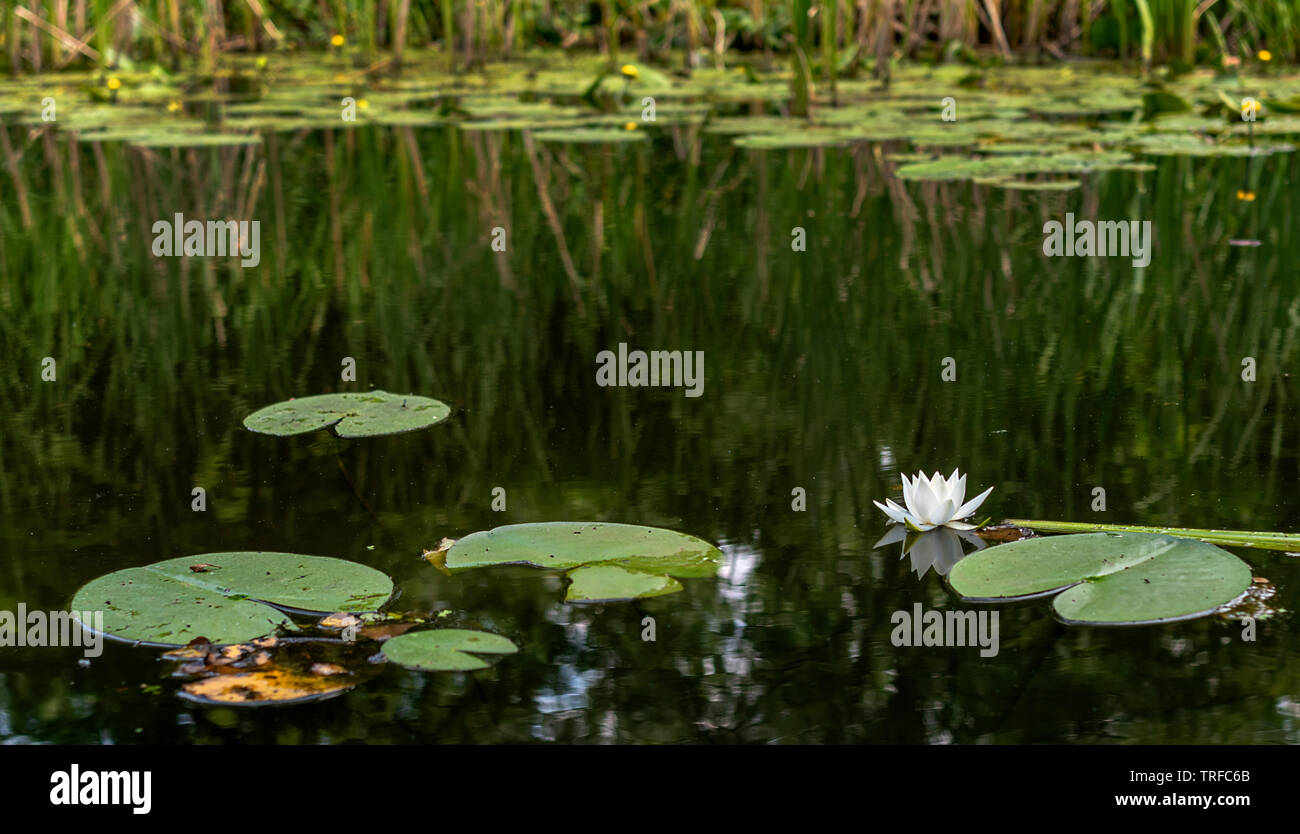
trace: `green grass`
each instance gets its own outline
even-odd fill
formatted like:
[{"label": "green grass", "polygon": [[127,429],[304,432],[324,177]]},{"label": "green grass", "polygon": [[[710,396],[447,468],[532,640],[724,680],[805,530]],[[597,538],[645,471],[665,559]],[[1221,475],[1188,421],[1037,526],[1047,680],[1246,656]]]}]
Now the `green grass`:
[{"label": "green grass", "polygon": [[1037,60],[1048,55],[1092,55],[1142,59],[1144,63],[1218,63],[1223,52],[1248,60],[1265,48],[1281,61],[1300,60],[1300,0],[1226,0],[1196,16],[1197,0],[1107,0],[1096,2],[993,2],[997,16],[987,15],[988,3],[952,0],[929,4],[906,0],[764,3],[753,0],[710,0],[681,4],[661,0],[646,4],[623,0],[560,0],[548,3],[529,0],[332,0],[323,19],[320,4],[305,0],[217,1],[141,0],[133,5],[142,24],[133,27],[111,0],[54,0],[26,3],[47,24],[39,29],[18,12],[19,0],[0,0],[0,30],[8,71],[36,71],[91,63],[87,56],[71,54],[58,29],[77,39],[94,29],[91,44],[103,62],[193,60],[210,69],[225,52],[328,48],[332,36],[343,35],[348,58],[364,66],[400,51],[435,46],[450,56],[458,50],[466,64],[534,47],[563,47],[602,52],[614,66],[631,50],[641,62],[687,52],[686,67],[751,53],[786,52],[797,42],[808,56],[820,55],[816,74],[831,83],[846,56],[850,73],[871,62],[882,63],[892,55],[907,60],[934,60],[959,53],[995,56],[1005,47],[1014,59]]}]

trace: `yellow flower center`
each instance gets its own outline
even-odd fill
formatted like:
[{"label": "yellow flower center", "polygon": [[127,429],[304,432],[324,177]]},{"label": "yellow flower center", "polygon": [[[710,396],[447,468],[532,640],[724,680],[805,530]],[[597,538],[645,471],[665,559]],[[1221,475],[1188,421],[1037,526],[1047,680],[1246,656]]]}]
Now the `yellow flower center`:
[{"label": "yellow flower center", "polygon": [[119,78],[115,77],[109,77],[107,81],[107,86],[110,90],[117,91],[121,86],[121,82]]},{"label": "yellow flower center", "polygon": [[336,34],[332,36],[330,43],[335,47],[342,47],[345,43],[345,38],[340,34]]},{"label": "yellow flower center", "polygon": [[636,79],[639,75],[637,68],[633,65],[628,64],[621,67],[621,73],[625,76],[631,79]]}]

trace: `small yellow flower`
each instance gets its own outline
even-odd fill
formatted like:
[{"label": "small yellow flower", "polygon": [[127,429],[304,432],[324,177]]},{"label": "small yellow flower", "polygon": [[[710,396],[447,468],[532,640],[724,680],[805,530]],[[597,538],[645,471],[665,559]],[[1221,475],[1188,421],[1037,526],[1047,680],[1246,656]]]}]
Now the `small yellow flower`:
[{"label": "small yellow flower", "polygon": [[634,122],[627,122],[624,126],[624,131],[632,131],[637,129],[637,124]]},{"label": "small yellow flower", "polygon": [[1240,201],[1253,201],[1255,198],[1255,193],[1251,191],[1238,189],[1237,194],[1237,199]]},{"label": "small yellow flower", "polygon": [[1242,103],[1241,108],[1243,115],[1259,112],[1260,104],[1258,100],[1254,99],[1245,99]]},{"label": "small yellow flower", "polygon": [[368,100],[364,99],[357,100],[357,106],[361,109],[368,109]]},{"label": "small yellow flower", "polygon": [[639,78],[639,73],[636,67],[630,64],[626,64],[621,67],[621,73],[626,77],[633,80]]},{"label": "small yellow flower", "polygon": [[109,90],[116,91],[122,86],[120,79],[115,76],[112,76],[107,79],[107,86]]},{"label": "small yellow flower", "polygon": [[330,43],[333,47],[342,47],[345,43],[345,38],[340,34],[336,34],[332,36]]},{"label": "small yellow flower", "polygon": [[1256,54],[1259,60],[1266,62],[1271,60],[1272,56],[1270,51],[1266,50],[1261,50]]},{"label": "small yellow flower", "polygon": [[175,101],[175,100],[168,103],[167,108],[168,112],[176,113],[182,109],[182,105],[180,101]]}]

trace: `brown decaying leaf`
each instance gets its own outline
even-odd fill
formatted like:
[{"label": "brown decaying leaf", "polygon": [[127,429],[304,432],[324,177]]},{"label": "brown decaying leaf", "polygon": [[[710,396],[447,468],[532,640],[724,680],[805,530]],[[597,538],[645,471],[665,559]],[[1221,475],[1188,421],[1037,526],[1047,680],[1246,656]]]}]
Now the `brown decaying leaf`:
[{"label": "brown decaying leaf", "polygon": [[233,674],[222,674],[185,684],[181,690],[189,696],[209,702],[238,704],[261,703],[279,703],[342,692],[353,687],[353,683],[328,676],[296,674],[284,669],[272,667]]},{"label": "brown decaying leaf", "polygon": [[358,631],[359,635],[364,638],[379,641],[383,641],[402,634],[414,627],[417,623],[387,623],[365,626]]}]

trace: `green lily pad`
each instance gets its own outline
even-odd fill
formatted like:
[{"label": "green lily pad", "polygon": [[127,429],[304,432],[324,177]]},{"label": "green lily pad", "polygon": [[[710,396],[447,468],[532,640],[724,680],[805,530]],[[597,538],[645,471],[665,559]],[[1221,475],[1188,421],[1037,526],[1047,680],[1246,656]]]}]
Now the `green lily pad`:
[{"label": "green lily pad", "polygon": [[392,394],[384,391],[373,391],[365,393],[344,393],[319,395],[293,399],[262,408],[244,419],[244,426],[251,431],[278,436],[296,435],[332,427],[338,436],[348,438],[381,436],[423,429],[441,422],[450,415],[450,407],[437,400],[421,396]]},{"label": "green lily pad", "polygon": [[1147,533],[1093,533],[1027,539],[986,549],[959,562],[948,576],[953,590],[969,600],[986,602],[1019,600],[1054,594],[1053,608],[1060,619],[1069,624],[1108,625],[1134,625],[1178,621],[1207,615],[1241,595],[1252,582],[1250,566],[1231,554],[1205,542]]},{"label": "green lily pad", "polygon": [[407,668],[425,671],[471,671],[488,668],[489,663],[471,654],[514,654],[519,650],[513,642],[501,635],[465,629],[437,629],[404,634],[391,638],[384,643],[382,653],[390,661]]},{"label": "green lily pad", "polygon": [[[573,571],[566,601],[583,602],[656,596],[680,590],[680,585],[668,578],[713,577],[723,556],[719,549],[701,539],[675,531],[636,525],[595,522],[547,522],[511,525],[474,533],[457,541],[446,553],[446,568],[453,570],[514,564]],[[619,572],[589,570],[593,566],[617,568]]]},{"label": "green lily pad", "polygon": [[133,145],[146,148],[163,147],[189,148],[196,147],[219,147],[253,145],[262,144],[262,139],[259,135],[236,133],[194,133],[170,132],[160,133],[156,131],[151,135],[130,140]]},{"label": "green lily pad", "polygon": [[76,593],[70,607],[75,612],[103,612],[103,634],[125,641],[167,646],[183,645],[200,636],[220,645],[249,641],[270,634],[285,621],[285,615],[270,606],[309,612],[358,612],[376,610],[393,594],[393,583],[385,574],[367,566],[338,559],[277,552],[231,552],[187,556],[111,573],[89,582]]},{"label": "green lily pad", "polygon": [[579,128],[573,128],[537,131],[534,136],[538,141],[586,144],[615,144],[644,141],[648,138],[644,131],[634,129],[630,130],[619,128]]},{"label": "green lily pad", "polygon": [[678,581],[670,576],[662,576],[624,568],[616,565],[594,565],[574,569],[568,575],[570,582],[565,598],[566,602],[605,602],[654,597],[681,591],[683,587]]}]

